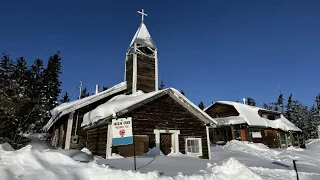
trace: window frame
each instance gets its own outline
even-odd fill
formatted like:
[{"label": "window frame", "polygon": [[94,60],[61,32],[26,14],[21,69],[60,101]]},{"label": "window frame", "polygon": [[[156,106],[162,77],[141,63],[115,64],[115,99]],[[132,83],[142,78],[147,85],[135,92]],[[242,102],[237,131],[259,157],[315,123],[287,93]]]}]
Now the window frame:
[{"label": "window frame", "polygon": [[[189,155],[188,154],[199,156],[202,156],[203,155],[202,148],[202,138],[198,137],[186,137],[185,140],[185,154]],[[199,151],[198,153],[190,152],[188,150],[188,142],[190,140],[196,140],[198,141]],[[189,146],[190,147],[198,147],[196,146]]]}]

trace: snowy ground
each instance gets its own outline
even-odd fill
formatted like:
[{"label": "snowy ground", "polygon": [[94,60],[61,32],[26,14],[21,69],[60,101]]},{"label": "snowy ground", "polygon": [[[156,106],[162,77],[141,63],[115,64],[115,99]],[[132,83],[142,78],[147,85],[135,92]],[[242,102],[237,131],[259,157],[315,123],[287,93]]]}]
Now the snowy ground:
[{"label": "snowy ground", "polygon": [[245,142],[233,141],[222,147],[218,146],[212,147],[212,160],[202,160],[194,157],[178,156],[160,156],[154,157],[150,156],[136,157],[138,172],[133,171],[133,158],[110,159],[106,160],[98,157],[92,157],[86,149],[82,151],[74,150],[51,150],[43,141],[39,141],[37,137],[31,137],[32,141],[29,145],[19,150],[14,151],[8,144],[4,144],[0,145],[0,179],[8,180],[25,179],[44,179],[48,180],[59,179],[74,180],[97,179],[102,180],[106,179],[111,180],[128,179],[132,180],[155,179],[167,180],[171,179],[182,180],[202,180],[207,179],[220,180],[231,180],[235,179],[244,180],[277,179],[296,180],[296,175],[292,165],[292,158],[297,159],[297,167],[299,171],[300,180],[316,180],[320,179],[320,140],[313,140],[307,143],[307,149],[290,148],[283,150],[270,149],[263,145]]}]

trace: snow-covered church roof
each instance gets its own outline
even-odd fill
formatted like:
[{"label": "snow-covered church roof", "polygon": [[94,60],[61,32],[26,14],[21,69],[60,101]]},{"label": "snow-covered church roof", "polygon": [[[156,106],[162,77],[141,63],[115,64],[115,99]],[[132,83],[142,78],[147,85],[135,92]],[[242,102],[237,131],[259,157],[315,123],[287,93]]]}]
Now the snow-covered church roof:
[{"label": "snow-covered church roof", "polygon": [[93,126],[97,124],[103,123],[107,120],[116,117],[118,117],[134,109],[154,100],[162,96],[167,94],[171,96],[175,100],[204,122],[207,123],[216,123],[216,121],[203,111],[197,106],[190,101],[178,91],[173,88],[167,88],[167,89],[146,93],[139,91],[137,93],[128,95],[119,95],[114,97],[107,102],[97,107],[93,110],[85,114],[81,125],[82,127],[87,126]]},{"label": "snow-covered church roof", "polygon": [[152,39],[150,34],[148,30],[147,29],[146,24],[145,26],[144,22],[141,22],[141,23],[132,40],[129,47],[132,47],[134,43],[136,43],[145,46],[150,47],[154,49],[156,49],[156,46],[153,40]]},{"label": "snow-covered church roof", "polygon": [[70,102],[61,104],[50,111],[51,115],[52,115],[50,120],[48,122],[43,128],[44,132],[45,131],[49,130],[52,125],[61,117],[64,115],[86,106],[97,101],[115,94],[122,91],[126,90],[127,86],[126,82],[122,82],[106,90],[96,94],[80,99]]},{"label": "snow-covered church roof", "polygon": [[[280,129],[284,131],[301,131],[301,130],[287,119],[281,113],[257,107],[251,106],[244,104],[236,102],[228,101],[217,101],[208,107],[203,110],[205,111],[207,110],[211,107],[216,104],[221,104],[230,105],[234,107],[238,112],[240,116],[233,116],[218,118],[214,118],[217,122],[219,124],[239,124],[246,123],[250,126],[268,127],[276,129]],[[266,118],[261,117],[259,114],[259,110],[280,114],[280,118],[274,120],[270,120]]]}]

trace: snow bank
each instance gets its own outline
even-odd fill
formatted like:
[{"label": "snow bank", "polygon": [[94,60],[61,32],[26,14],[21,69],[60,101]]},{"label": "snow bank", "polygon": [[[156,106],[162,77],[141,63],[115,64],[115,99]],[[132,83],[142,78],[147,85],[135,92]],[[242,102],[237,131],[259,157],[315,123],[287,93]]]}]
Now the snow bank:
[{"label": "snow bank", "polygon": [[151,150],[150,148],[148,152],[143,155],[145,156],[154,156],[163,155],[162,151],[158,148],[157,147],[153,147]]},{"label": "snow bank", "polygon": [[85,162],[89,162],[94,160],[94,157],[91,155],[87,154],[87,152],[85,152],[75,149],[53,149],[46,152],[57,152],[70,157],[71,158],[76,161]]},{"label": "snow bank", "polygon": [[257,180],[261,179],[258,175],[254,173],[248,168],[233,158],[231,158],[220,165],[214,165],[216,166],[209,165],[207,169],[203,171],[203,174],[187,176],[180,173],[172,177],[166,176],[162,176],[156,171],[144,173],[136,172],[132,171],[116,170],[104,165],[99,165],[94,162],[86,163],[82,163],[75,161],[71,158],[61,153],[61,151],[41,151],[34,149],[29,145],[16,151],[6,151],[0,148],[0,176],[3,180],[20,179],[27,179],[40,180],[44,179],[49,180],[61,179],[68,180],[83,180],[87,179],[112,180],[126,179],[135,180],[191,180],[199,179],[204,180],[220,180],[235,179],[244,180],[253,179]]},{"label": "snow bank", "polygon": [[124,157],[118,154],[114,153],[113,152],[111,156],[107,156],[106,160],[107,159],[120,159],[124,158]]},{"label": "snow bank", "polygon": [[222,180],[241,179],[245,179],[262,180],[262,178],[258,175],[253,172],[247,167],[244,165],[240,163],[235,159],[233,158],[231,158],[226,161],[220,166],[216,166],[211,169],[212,172],[207,179],[217,179]]},{"label": "snow bank", "polygon": [[316,151],[319,151],[320,147],[320,139],[309,139],[311,140],[307,140],[306,143],[306,149],[310,150],[314,151],[312,150]]},{"label": "snow bank", "polygon": [[89,155],[92,155],[92,153],[88,148],[84,147],[81,151]]},{"label": "snow bank", "polygon": [[237,152],[245,153],[256,156],[266,159],[272,160],[276,160],[279,158],[277,157],[281,152],[271,149],[265,145],[261,143],[256,143],[244,141],[232,140],[233,141],[229,141],[223,148],[233,151],[239,151]]},{"label": "snow bank", "polygon": [[14,149],[10,144],[6,142],[7,143],[0,144],[0,152],[1,150],[6,151],[14,151]]}]

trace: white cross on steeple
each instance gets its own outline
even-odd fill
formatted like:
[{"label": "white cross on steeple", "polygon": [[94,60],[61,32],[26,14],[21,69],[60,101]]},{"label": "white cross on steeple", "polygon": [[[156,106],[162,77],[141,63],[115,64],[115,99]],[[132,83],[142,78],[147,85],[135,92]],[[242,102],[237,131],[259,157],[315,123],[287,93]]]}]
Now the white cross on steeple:
[{"label": "white cross on steeple", "polygon": [[139,15],[140,13],[141,15],[142,20],[141,18],[142,22],[144,22],[144,16],[148,16],[147,15],[144,11],[144,9],[141,10],[143,11],[138,11]]}]

